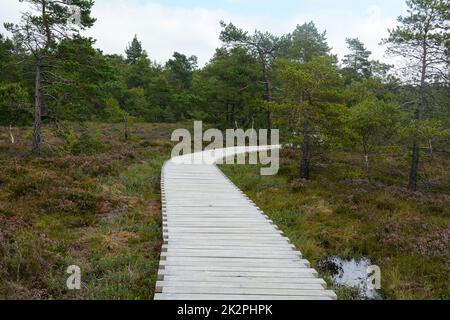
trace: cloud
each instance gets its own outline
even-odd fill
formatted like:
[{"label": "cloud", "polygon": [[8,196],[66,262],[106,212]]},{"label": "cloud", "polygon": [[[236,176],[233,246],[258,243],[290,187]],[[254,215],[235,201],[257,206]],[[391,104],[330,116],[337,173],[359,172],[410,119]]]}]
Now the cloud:
[{"label": "cloud", "polygon": [[139,4],[135,3],[131,5],[118,2],[105,2],[101,1],[93,10],[93,14],[97,19],[96,25],[86,33],[97,39],[97,45],[108,53],[123,53],[127,44],[132,38],[136,34],[149,54],[151,58],[161,62],[165,61],[176,51],[189,55],[197,55],[201,63],[205,62],[211,57],[212,49],[220,45],[218,38],[220,16],[225,16],[225,12],[214,11],[198,8],[191,9],[171,8],[156,4]]},{"label": "cloud", "polygon": [[28,6],[26,3],[22,2],[22,3],[17,0],[2,0],[0,14],[0,29],[3,33],[4,29],[3,28],[3,23],[6,22],[12,22],[17,23],[20,21],[21,13],[27,10]]},{"label": "cloud", "polygon": [[383,10],[377,6],[372,5],[367,7],[366,13],[360,15],[346,11],[337,11],[334,13],[321,13],[304,15],[296,18],[297,21],[314,21],[319,29],[327,31],[327,39],[334,52],[341,58],[348,52],[347,46],[345,40],[347,38],[359,38],[372,53],[371,58],[388,62],[392,62],[391,58],[385,56],[385,47],[379,45],[381,39],[388,36],[388,29],[396,25],[396,17],[383,14]]},{"label": "cloud", "polygon": [[[267,30],[276,34],[290,33],[297,25],[311,20],[315,22],[320,30],[327,30],[328,40],[334,51],[341,59],[347,51],[345,41],[346,37],[359,37],[373,53],[373,58],[384,60],[384,48],[377,46],[383,36],[387,36],[387,28],[395,25],[395,17],[376,5],[369,5],[364,13],[355,13],[338,9],[333,12],[318,8],[313,12],[297,15],[289,14],[283,19],[279,17],[275,18],[268,13],[243,14],[222,9],[209,9],[198,7],[181,7],[165,5],[156,2],[142,1],[106,0],[97,0],[93,10],[93,16],[97,18],[96,25],[84,33],[98,40],[96,45],[106,53],[114,53],[123,54],[127,45],[136,34],[152,59],[162,63],[171,57],[174,51],[178,51],[187,55],[197,55],[201,66],[213,56],[215,48],[219,47],[220,20],[231,21],[249,31],[256,29]],[[2,0],[1,21],[18,21],[20,14],[19,9],[24,7],[16,0]],[[228,0],[235,2],[239,0]]]}]

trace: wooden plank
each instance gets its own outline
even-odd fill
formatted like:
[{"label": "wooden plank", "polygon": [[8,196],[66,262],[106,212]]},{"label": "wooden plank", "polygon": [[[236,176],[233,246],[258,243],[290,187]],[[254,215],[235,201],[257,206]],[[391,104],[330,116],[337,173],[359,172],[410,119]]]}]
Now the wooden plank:
[{"label": "wooden plank", "polygon": [[188,281],[201,283],[212,282],[227,282],[250,283],[268,283],[272,282],[277,283],[312,283],[319,284],[326,288],[326,283],[323,279],[311,277],[300,277],[296,278],[288,277],[260,278],[262,277],[237,277],[215,276],[206,276],[199,274],[194,275],[179,275],[175,276],[171,275],[165,275],[162,280],[173,281]]},{"label": "wooden plank", "polygon": [[[231,249],[236,247],[237,241],[236,240],[233,244],[221,243],[212,243],[204,244],[206,243],[179,242],[177,243],[171,242],[170,245],[163,245],[161,250],[165,252],[173,249],[199,249],[220,250],[224,250]],[[294,246],[281,243],[267,244],[256,244],[246,243],[246,246],[239,246],[240,249],[252,250],[263,251],[273,250],[282,251],[291,251],[295,250]]]},{"label": "wooden plank", "polygon": [[163,287],[161,293],[193,294],[228,294],[251,295],[256,295],[260,294],[267,295],[276,295],[291,296],[289,295],[300,296],[304,295],[307,296],[328,296],[332,298],[336,295],[331,291],[325,290],[323,288],[319,289],[313,289],[309,290],[305,289],[277,289],[263,288],[265,289],[257,288],[232,288],[220,286],[216,287],[198,287],[192,286],[190,287]]},{"label": "wooden plank", "polygon": [[[244,271],[201,271],[197,270],[193,271],[185,270],[168,270],[160,269],[158,274],[164,275],[188,275],[199,274],[217,276],[247,277],[252,277],[271,278],[276,277],[276,273],[272,272]],[[316,277],[318,272],[313,269],[307,268],[300,268],[295,272],[287,273],[283,273],[282,276],[284,278],[309,277]]]},{"label": "wooden plank", "polygon": [[[171,239],[170,242],[172,246],[181,246],[179,247],[188,246],[234,246],[242,244],[242,241],[239,239],[216,239],[212,240],[212,239],[207,242],[199,240],[193,239],[185,239],[181,240]],[[260,247],[264,248],[275,247],[286,247],[284,246],[295,247],[287,241],[283,239],[277,240],[276,239],[272,240],[267,240],[261,239],[260,241],[250,240],[245,242],[245,246],[240,247]]]},{"label": "wooden plank", "polygon": [[196,265],[174,266],[165,266],[164,269],[167,273],[179,271],[229,271],[244,272],[248,270],[252,270],[254,272],[280,273],[297,273],[299,268],[303,268],[308,269],[308,266],[303,264],[299,264],[295,267],[282,267],[281,265],[278,267],[257,267],[245,265],[240,266],[238,265],[228,265],[224,266],[218,265]]},{"label": "wooden plank", "polygon": [[234,251],[207,252],[200,250],[193,252],[187,252],[182,250],[175,252],[161,252],[161,258],[166,257],[212,257],[231,258],[235,257],[236,258],[258,258],[262,259],[269,258],[287,258],[300,257],[300,253],[295,252],[287,254],[279,253],[275,252],[261,253],[248,252],[240,251],[232,252]]},{"label": "wooden plank", "polygon": [[333,298],[328,296],[307,296],[303,295],[299,296],[276,295],[250,295],[228,294],[230,295],[224,294],[178,294],[156,293],[153,299],[160,300],[258,300],[262,301],[283,300],[333,300]]},{"label": "wooden plank", "polygon": [[264,259],[246,258],[228,258],[206,257],[166,257],[166,259],[159,262],[164,264],[177,263],[181,263],[185,262],[186,265],[189,265],[194,262],[200,262],[206,264],[210,263],[213,264],[214,262],[223,263],[257,263],[262,264],[260,263],[269,264],[284,264],[288,265],[292,264],[303,263],[304,260],[299,257],[279,258],[272,259],[268,258]]},{"label": "wooden plank", "polygon": [[163,288],[168,287],[191,287],[214,288],[235,288],[258,289],[283,289],[306,290],[320,290],[325,288],[322,284],[310,283],[300,283],[262,282],[254,282],[256,281],[246,282],[243,281],[239,282],[215,281],[202,282],[182,281],[176,281],[163,280],[156,283],[157,288],[161,289],[157,291],[164,292]]},{"label": "wooden plank", "polygon": [[[252,247],[245,248],[241,247],[235,248],[236,247],[213,248],[207,248],[209,247],[201,248],[178,248],[170,246],[165,252],[167,252],[167,255],[173,254],[174,255],[182,253],[186,253],[195,255],[199,253],[203,253],[207,256],[214,256],[217,254],[231,254],[235,253],[240,254],[249,254],[245,257],[250,257],[250,255],[255,254],[259,254],[266,255],[266,257],[272,256],[299,256],[299,252],[294,250],[291,248],[286,246],[284,249],[271,250],[267,250],[267,248],[250,248]],[[213,254],[214,255],[209,255],[209,253]]]},{"label": "wooden plank", "polygon": [[185,240],[200,240],[204,241],[215,240],[240,240],[245,241],[260,240],[281,240],[288,239],[280,234],[263,234],[265,235],[259,234],[242,234],[234,233],[236,234],[208,233],[199,234],[191,233],[186,233],[184,234],[167,234],[167,238],[180,241]]},{"label": "wooden plank", "polygon": [[[248,269],[255,270],[261,270],[256,268],[265,268],[277,269],[276,271],[280,272],[289,268],[294,268],[296,269],[300,267],[305,268],[310,268],[309,262],[304,263],[300,262],[288,262],[269,263],[264,261],[264,267],[261,267],[262,263],[260,262],[248,262],[244,261],[238,262],[229,262],[224,259],[224,261],[214,262],[206,262],[202,261],[198,262],[192,262],[187,261],[186,263],[180,262],[168,262],[164,260],[161,260],[159,267],[166,270],[169,267],[175,266],[188,268],[189,267],[207,268],[214,267],[220,267],[224,268],[235,267],[244,267]],[[224,270],[230,270],[229,268]]]}]

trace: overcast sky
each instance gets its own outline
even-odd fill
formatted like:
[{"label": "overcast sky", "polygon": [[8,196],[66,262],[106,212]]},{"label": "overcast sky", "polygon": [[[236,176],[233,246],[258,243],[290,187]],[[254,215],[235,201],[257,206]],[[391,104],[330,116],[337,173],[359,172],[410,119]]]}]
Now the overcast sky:
[{"label": "overcast sky", "polygon": [[[373,53],[373,58],[388,62],[384,55],[385,48],[378,45],[381,39],[387,35],[387,29],[396,25],[396,18],[407,11],[403,0],[232,0],[96,0],[93,10],[93,16],[97,18],[95,26],[84,34],[97,38],[96,46],[105,52],[123,54],[126,46],[135,33],[142,42],[151,59],[162,63],[168,60],[174,51],[198,56],[200,65],[206,63],[213,55],[215,48],[220,47],[219,35],[220,31],[219,21],[232,22],[236,25],[250,31],[257,29],[274,33],[279,35],[291,32],[296,25],[313,20],[319,29],[327,31],[328,41],[334,52],[342,58],[346,51],[345,37],[358,37]],[[28,7],[24,4],[20,4],[18,0],[0,0],[0,32],[4,33],[3,22],[17,22],[21,12]]]}]

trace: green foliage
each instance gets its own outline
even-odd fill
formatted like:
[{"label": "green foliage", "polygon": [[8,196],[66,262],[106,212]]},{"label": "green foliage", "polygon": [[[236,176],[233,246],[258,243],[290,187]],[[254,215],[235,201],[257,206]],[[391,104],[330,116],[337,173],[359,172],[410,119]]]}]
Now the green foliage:
[{"label": "green foliage", "polygon": [[351,108],[348,117],[348,134],[350,138],[347,143],[356,143],[360,148],[365,158],[366,169],[369,169],[369,155],[375,152],[377,147],[386,146],[393,142],[392,138],[399,134],[400,126],[403,123],[404,117],[396,104],[384,102],[375,98],[369,98],[363,100],[359,103]]},{"label": "green foliage", "polygon": [[368,143],[371,144],[369,141],[381,143],[389,141],[391,137],[395,135],[399,129],[400,124],[402,119],[402,115],[398,107],[394,104],[390,104],[377,99],[367,99],[362,101],[350,109],[349,116],[349,125],[359,139]]},{"label": "green foliage", "polygon": [[0,34],[0,82],[16,82],[20,80],[19,73],[18,75],[19,69],[16,60],[20,57],[14,49],[14,45],[13,41],[7,38]]},{"label": "green foliage", "polygon": [[400,130],[400,136],[405,139],[409,142],[414,141],[418,141],[425,146],[429,146],[446,138],[450,137],[450,129],[444,125],[442,121],[438,119],[429,119],[422,122],[419,130],[417,132],[417,126],[415,121],[412,121],[403,126]]},{"label": "green foliage", "polygon": [[127,113],[122,109],[121,109],[119,104],[117,100],[111,97],[107,97],[105,101],[104,102],[104,118],[105,118],[114,123],[122,122]]},{"label": "green foliage", "polygon": [[333,57],[327,56],[322,57],[318,56],[305,63],[299,63],[289,60],[280,60],[276,66],[278,76],[280,83],[283,83],[283,88],[288,95],[288,99],[278,107],[277,120],[278,125],[290,131],[291,138],[290,143],[300,143],[305,136],[297,134],[296,140],[294,132],[300,133],[307,125],[309,133],[316,133],[318,140],[322,140],[327,134],[337,133],[342,128],[343,120],[347,111],[342,104],[343,98],[340,93],[342,83],[336,66]]},{"label": "green foliage", "polygon": [[197,67],[197,57],[193,56],[189,57],[189,58],[182,54],[175,52],[172,59],[169,59],[166,64],[166,68],[168,73],[168,80],[174,87],[182,90],[191,88],[192,77],[193,73]]},{"label": "green foliage", "polygon": [[228,127],[234,127],[236,122],[240,125],[247,127],[252,126],[252,119],[257,122],[261,113],[262,96],[261,87],[257,84],[260,77],[260,68],[256,59],[242,48],[237,48],[229,49],[222,48],[217,50],[214,57],[200,75],[200,79],[195,84],[195,88],[204,96],[205,109],[208,115],[208,120],[218,123],[222,123]]},{"label": "green foliage", "polygon": [[89,155],[101,153],[105,150],[105,146],[98,139],[96,136],[92,136],[87,133],[82,133],[80,137],[76,143],[72,146],[71,153],[75,155],[82,155],[80,154]]},{"label": "green foliage", "polygon": [[[450,3],[444,0],[410,0],[406,2],[409,8],[407,16],[399,16],[398,21],[401,25],[393,29],[389,30],[389,37],[383,42],[390,44],[389,52],[396,55],[400,55],[409,58],[421,59],[420,55],[416,55],[410,48],[419,48],[425,44],[425,46],[432,46],[435,50],[429,51],[429,57],[436,56],[443,58],[448,57],[449,35],[450,26],[445,21],[449,19]],[[429,66],[442,64],[444,60],[434,60],[430,62]]]},{"label": "green foliage", "polygon": [[388,52],[393,55],[401,56],[409,60],[405,73],[418,87],[418,96],[415,113],[413,118],[416,125],[415,136],[412,143],[412,152],[409,182],[408,187],[416,192],[418,182],[420,159],[420,139],[422,128],[422,121],[427,118],[427,109],[426,93],[429,84],[448,85],[449,63],[450,26],[448,22],[450,15],[450,2],[443,0],[410,0],[405,3],[409,8],[407,16],[401,16],[397,19],[400,25],[389,31],[389,37],[382,42],[389,45]]},{"label": "green foliage", "polygon": [[132,41],[126,49],[126,58],[127,63],[132,64],[136,64],[140,59],[145,58],[147,57],[147,53],[143,50],[141,42],[138,40],[136,35],[135,35]]},{"label": "green foliage", "polygon": [[80,155],[90,155],[102,153],[106,150],[104,145],[99,139],[99,134],[92,135],[87,132],[83,132],[79,137],[74,130],[67,130],[60,133],[61,137],[65,140],[66,144],[66,150],[73,155],[79,156]]},{"label": "green foliage", "polygon": [[157,73],[155,69],[151,65],[150,61],[147,57],[143,56],[136,61],[132,64],[128,66],[121,66],[123,69],[123,74],[124,80],[128,88],[133,88],[138,87],[145,88],[155,75]]},{"label": "green foliage", "polygon": [[152,159],[149,163],[147,163],[144,165],[136,165],[129,167],[126,171],[121,174],[121,179],[123,182],[126,194],[133,195],[139,194],[144,195],[154,192],[159,190],[160,186],[160,175],[161,165],[163,161],[162,157]]},{"label": "green foliage", "polygon": [[94,3],[90,0],[75,0],[70,3],[80,9],[81,17],[79,26],[75,25],[72,20],[72,12],[65,2],[54,0],[26,0],[33,5],[33,10],[24,14],[20,25],[16,25],[12,23],[5,23],[5,28],[14,34],[14,40],[24,48],[26,48],[34,54],[37,59],[42,59],[44,54],[51,48],[56,48],[60,41],[68,38],[67,34],[76,33],[80,29],[89,28],[94,24],[95,19],[90,16],[92,7]]},{"label": "green foliage", "polygon": [[[273,101],[274,81],[274,77],[272,68],[276,59],[283,56],[286,52],[290,44],[288,36],[276,36],[268,32],[262,32],[258,30],[255,30],[254,34],[250,36],[246,31],[238,28],[231,23],[227,24],[221,21],[222,30],[219,38],[224,42],[226,46],[230,46],[234,48],[243,48],[251,54],[256,57],[259,63],[261,72],[261,78],[260,80],[264,87],[264,101],[269,102]],[[266,128],[272,129],[273,125],[271,110],[265,110],[267,122]]]},{"label": "green foliage", "polygon": [[315,57],[320,56],[324,56],[329,54],[331,50],[326,40],[326,31],[320,33],[312,21],[301,25],[297,25],[296,29],[289,35],[290,39],[290,45],[287,56],[296,61],[301,62],[305,62],[309,61]]},{"label": "green foliage", "polygon": [[145,92],[143,88],[138,87],[136,88],[132,88],[125,91],[124,96],[123,109],[131,115],[136,117],[140,117],[144,119],[151,120],[146,117],[146,113],[150,112],[145,95]]},{"label": "green foliage", "polygon": [[114,69],[100,52],[93,48],[93,40],[79,37],[62,41],[58,48],[58,55],[62,58],[55,63],[54,70],[62,80],[53,83],[48,86],[49,95],[54,98],[46,100],[46,104],[51,110],[55,117],[59,119],[77,121],[86,121],[101,118],[115,121],[114,114],[110,114],[111,101],[112,97],[108,92],[104,90],[106,84],[115,79]]},{"label": "green foliage", "polygon": [[344,56],[343,63],[345,67],[344,71],[348,73],[348,75],[351,79],[355,79],[368,78],[371,76],[371,64],[369,58],[372,52],[366,49],[363,43],[357,38],[347,38],[346,40],[350,53]]},{"label": "green foliage", "polygon": [[10,125],[29,125],[32,120],[32,111],[28,102],[28,93],[24,87],[20,84],[16,83],[0,83],[0,124],[5,126]]}]

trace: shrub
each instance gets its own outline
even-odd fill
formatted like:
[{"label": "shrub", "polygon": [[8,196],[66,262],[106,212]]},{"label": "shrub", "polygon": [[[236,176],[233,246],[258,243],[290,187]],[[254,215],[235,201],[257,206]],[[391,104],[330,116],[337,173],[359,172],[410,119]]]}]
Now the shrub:
[{"label": "shrub", "polygon": [[104,152],[105,151],[105,147],[102,143],[96,136],[92,136],[87,133],[82,133],[79,139],[74,142],[70,142],[69,146],[71,154],[76,155],[92,155]]}]

